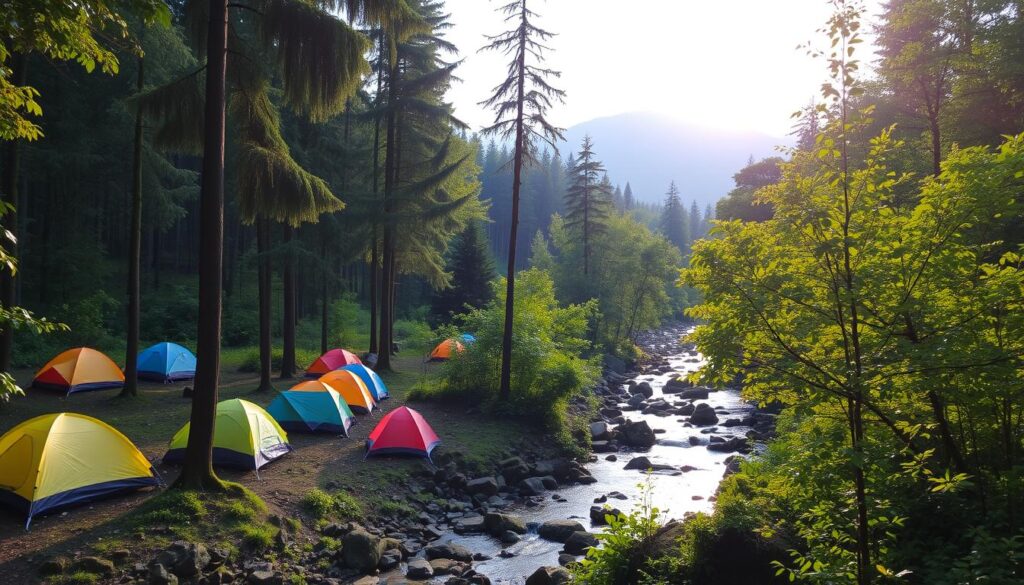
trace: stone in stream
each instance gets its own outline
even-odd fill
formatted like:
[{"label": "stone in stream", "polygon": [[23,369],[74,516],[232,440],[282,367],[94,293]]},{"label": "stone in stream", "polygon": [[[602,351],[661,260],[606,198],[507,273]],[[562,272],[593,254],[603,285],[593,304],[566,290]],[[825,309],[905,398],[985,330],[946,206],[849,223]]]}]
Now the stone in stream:
[{"label": "stone in stream", "polygon": [[376,568],[379,563],[382,552],[381,539],[363,530],[355,530],[345,535],[342,542],[342,557],[345,565],[350,568],[366,572]]},{"label": "stone in stream", "polygon": [[693,383],[681,378],[675,378],[670,380],[664,385],[662,390],[663,394],[677,394],[682,392],[687,389],[692,387]]},{"label": "stone in stream", "polygon": [[482,494],[486,496],[497,495],[499,486],[496,479],[491,476],[469,480],[466,484],[466,491],[470,494]]},{"label": "stone in stream", "polygon": [[520,542],[521,538],[518,534],[510,530],[506,530],[501,536],[500,539],[503,544],[514,544]]},{"label": "stone in stream", "polygon": [[629,405],[635,409],[639,408],[644,402],[645,402],[646,398],[643,394],[637,393],[632,395],[628,401],[627,401]]},{"label": "stone in stream", "polygon": [[517,487],[520,495],[527,496],[537,496],[542,494],[547,489],[541,477],[529,477],[520,481]]},{"label": "stone in stream", "polygon": [[746,438],[740,437],[732,437],[727,440],[722,439],[719,441],[710,443],[707,447],[709,451],[722,452],[749,452],[749,446]]},{"label": "stone in stream", "polygon": [[525,534],[527,531],[526,523],[520,518],[512,515],[492,512],[485,515],[485,525],[488,533],[494,536],[499,537],[506,531],[510,530],[518,534]]},{"label": "stone in stream", "polygon": [[602,421],[590,423],[590,429],[591,437],[593,441],[598,441],[607,440],[609,432],[609,429],[607,423]]},{"label": "stone in stream", "polygon": [[710,389],[705,387],[694,387],[682,391],[679,395],[681,399],[694,400],[704,400],[708,399]]},{"label": "stone in stream", "polygon": [[639,393],[643,395],[646,399],[650,399],[653,395],[653,389],[649,383],[645,381],[638,384],[631,390],[633,394]]},{"label": "stone in stream", "polygon": [[574,520],[548,520],[539,526],[538,533],[540,537],[551,541],[564,543],[574,532],[586,530],[580,523]]},{"label": "stone in stream", "polygon": [[417,558],[409,561],[407,567],[406,578],[417,580],[426,580],[431,578],[434,574],[432,566],[425,559]]},{"label": "stone in stream", "polygon": [[479,515],[472,515],[474,516],[464,517],[456,521],[454,528],[455,534],[467,534],[484,532],[485,528],[484,521],[484,517]]},{"label": "stone in stream", "polygon": [[526,579],[525,585],[567,585],[571,580],[571,574],[565,569],[561,567],[540,567]]},{"label": "stone in stream", "polygon": [[444,543],[430,546],[425,549],[425,555],[428,560],[443,559],[448,559],[463,562],[471,562],[473,559],[473,555],[466,547],[453,543]]},{"label": "stone in stream", "polygon": [[620,440],[627,445],[636,448],[648,448],[654,445],[656,441],[655,435],[646,421],[627,421],[619,426],[617,430],[620,436]]},{"label": "stone in stream", "polygon": [[578,531],[570,535],[564,544],[564,551],[569,554],[580,555],[585,554],[588,549],[598,545],[598,541],[595,535],[585,531]]},{"label": "stone in stream", "polygon": [[607,524],[607,516],[617,517],[623,513],[618,509],[613,507],[607,506],[592,506],[590,509],[590,517],[592,524],[598,526]]},{"label": "stone in stream", "polygon": [[719,419],[712,407],[705,403],[699,403],[696,407],[692,415],[690,415],[689,421],[696,426],[708,426],[717,424]]},{"label": "stone in stream", "polygon": [[652,463],[647,457],[641,456],[639,457],[635,457],[628,462],[624,468],[627,470],[638,470],[642,471],[651,470],[657,471],[668,470],[674,470],[675,468],[670,465]]}]

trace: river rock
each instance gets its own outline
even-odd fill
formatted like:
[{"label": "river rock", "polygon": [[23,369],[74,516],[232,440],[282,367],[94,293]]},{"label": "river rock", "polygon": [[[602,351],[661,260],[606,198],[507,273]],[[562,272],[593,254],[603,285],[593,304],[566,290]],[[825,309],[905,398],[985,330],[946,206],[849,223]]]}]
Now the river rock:
[{"label": "river rock", "polygon": [[569,554],[580,555],[585,554],[588,549],[598,545],[598,540],[594,534],[584,531],[577,531],[568,537],[564,544],[564,551]]},{"label": "river rock", "polygon": [[574,520],[557,520],[548,520],[539,526],[538,533],[540,537],[551,541],[564,543],[574,532],[586,530],[580,523]]},{"label": "river rock", "polygon": [[492,512],[485,515],[485,526],[488,533],[499,538],[505,531],[511,531],[520,534],[526,534],[527,530],[525,522],[519,517],[507,514]]},{"label": "river rock", "polygon": [[380,538],[361,529],[357,529],[345,535],[342,541],[342,559],[347,567],[361,571],[368,572],[378,566],[382,552],[382,546]]},{"label": "river rock", "polygon": [[627,421],[618,427],[618,431],[620,435],[620,440],[631,447],[640,448],[648,448],[654,445],[656,441],[655,435],[646,421]]},{"label": "river rock", "polygon": [[681,399],[694,400],[706,400],[709,396],[709,388],[703,387],[694,387],[682,391],[679,395]]},{"label": "river rock", "polygon": [[643,395],[646,399],[650,399],[653,395],[653,389],[648,382],[644,381],[637,384],[632,389],[633,394],[639,393]]},{"label": "river rock", "polygon": [[697,426],[709,426],[717,424],[719,420],[713,408],[705,403],[699,403],[696,407],[692,415],[690,415],[689,422]]},{"label": "river rock", "polygon": [[527,496],[534,496],[541,495],[547,489],[541,477],[529,477],[520,481],[517,487],[520,495]]},{"label": "river rock", "polygon": [[431,578],[434,574],[432,566],[425,559],[417,558],[409,561],[407,566],[406,577],[416,580],[426,580]]},{"label": "river rock", "polygon": [[474,516],[464,517],[456,521],[454,528],[454,531],[458,534],[465,534],[480,533],[485,531],[484,517],[479,515],[472,515]]},{"label": "river rock", "polygon": [[571,582],[571,575],[567,570],[561,567],[540,567],[526,580],[525,585],[565,585]]},{"label": "river rock", "polygon": [[473,554],[465,547],[461,545],[453,543],[444,543],[430,546],[425,549],[425,555],[428,560],[443,559],[449,559],[462,562],[472,562],[473,558]]},{"label": "river rock", "polygon": [[731,437],[730,439],[711,443],[706,448],[711,451],[729,453],[734,452],[749,452],[749,445],[746,438],[740,437]]},{"label": "river rock", "polygon": [[158,553],[150,563],[150,565],[159,564],[165,566],[168,571],[181,578],[190,578],[200,574],[210,561],[211,557],[205,545],[198,543],[192,543],[184,541],[177,541]]},{"label": "river rock", "polygon": [[611,419],[621,416],[623,414],[621,410],[616,408],[602,408],[599,413],[604,417]]},{"label": "river rock", "polygon": [[645,402],[646,398],[643,394],[637,393],[633,394],[627,402],[633,409],[637,409]]},{"label": "river rock", "polygon": [[471,480],[466,483],[466,491],[470,494],[482,494],[486,496],[497,495],[499,486],[496,479],[492,476],[488,476]]},{"label": "river rock", "polygon": [[514,544],[520,542],[521,538],[518,534],[510,530],[506,530],[500,537],[501,542],[504,544]]},{"label": "river rock", "polygon": [[668,381],[663,387],[662,392],[665,394],[677,394],[682,392],[687,389],[692,387],[693,383],[683,378],[675,378]]},{"label": "river rock", "polygon": [[673,466],[669,465],[652,463],[647,457],[642,456],[632,458],[623,469],[630,470],[638,470],[642,471],[651,470],[655,471],[670,470],[675,470]]},{"label": "river rock", "polygon": [[597,441],[605,440],[608,438],[609,430],[607,423],[602,421],[598,422],[594,422],[590,424],[590,431],[592,440]]},{"label": "river rock", "polygon": [[590,517],[592,524],[598,526],[607,524],[607,516],[611,516],[616,517],[622,514],[620,510],[616,508],[608,506],[592,506],[590,509]]}]

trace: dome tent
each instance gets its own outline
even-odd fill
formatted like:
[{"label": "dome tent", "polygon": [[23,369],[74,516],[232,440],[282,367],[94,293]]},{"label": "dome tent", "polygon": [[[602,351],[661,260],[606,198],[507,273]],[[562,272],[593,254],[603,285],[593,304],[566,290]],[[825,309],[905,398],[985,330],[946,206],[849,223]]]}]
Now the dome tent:
[{"label": "dome tent", "polygon": [[[334,370],[320,377],[317,381],[325,384],[340,394],[353,412],[362,413],[371,413],[376,404],[372,394],[359,376],[348,370]],[[291,389],[295,390],[305,390],[305,384],[299,384]]]},{"label": "dome tent", "polygon": [[[273,418],[262,408],[250,402],[240,399],[224,400],[217,405],[213,454],[213,465],[257,470],[274,460],[283,456],[292,450],[287,438],[287,434]],[[183,461],[188,440],[190,423],[186,423],[173,437],[163,461],[176,463]]]},{"label": "dome tent", "polygon": [[196,359],[192,352],[180,345],[169,342],[162,342],[148,348],[138,354],[137,365],[137,371],[140,378],[165,382],[171,382],[195,378]]},{"label": "dome tent", "polygon": [[432,450],[440,443],[440,439],[419,412],[408,407],[402,406],[386,414],[369,435],[366,441],[367,450],[366,457],[373,455],[409,455],[425,457],[429,460]]},{"label": "dome tent", "polygon": [[389,391],[380,376],[375,372],[363,364],[352,365],[344,366],[341,370],[352,372],[361,379],[376,401],[380,401],[389,398]]},{"label": "dome tent", "polygon": [[35,515],[91,501],[119,493],[160,484],[150,463],[129,439],[112,427],[97,419],[77,413],[57,413],[39,416],[19,424],[0,437],[0,500],[27,514],[26,529]]},{"label": "dome tent", "polygon": [[87,347],[81,347],[67,350],[53,358],[36,373],[32,384],[33,388],[59,390],[70,394],[78,392],[124,387],[124,374],[112,360],[101,352]]},{"label": "dome tent", "polygon": [[324,353],[307,368],[306,373],[307,377],[317,378],[329,372],[340,368],[347,365],[362,364],[362,362],[358,356],[348,350],[342,349],[333,349]]},{"label": "dome tent", "polygon": [[438,344],[430,353],[427,361],[445,361],[451,358],[454,353],[461,353],[465,348],[462,342],[455,339],[446,339]]},{"label": "dome tent", "polygon": [[296,391],[290,390],[282,392],[268,406],[267,411],[285,430],[295,432],[324,432],[348,435],[348,430],[355,421],[355,417],[341,396],[325,384],[318,382],[309,382],[313,384],[320,384],[322,391]]}]

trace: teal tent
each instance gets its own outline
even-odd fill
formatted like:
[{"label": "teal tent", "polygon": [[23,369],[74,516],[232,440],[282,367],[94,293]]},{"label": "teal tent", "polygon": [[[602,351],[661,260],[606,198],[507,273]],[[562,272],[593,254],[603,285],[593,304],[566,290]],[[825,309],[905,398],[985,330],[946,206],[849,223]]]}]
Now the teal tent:
[{"label": "teal tent", "polygon": [[324,392],[286,391],[280,393],[267,408],[267,412],[287,431],[304,432],[323,432],[348,435],[348,430],[355,421],[355,417],[340,394],[326,388]]}]

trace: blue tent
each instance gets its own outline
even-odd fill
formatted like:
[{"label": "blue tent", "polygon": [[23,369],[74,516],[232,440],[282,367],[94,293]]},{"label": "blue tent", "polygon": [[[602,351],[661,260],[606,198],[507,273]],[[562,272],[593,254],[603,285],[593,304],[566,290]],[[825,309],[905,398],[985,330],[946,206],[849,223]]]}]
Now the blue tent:
[{"label": "blue tent", "polygon": [[336,392],[326,389],[322,392],[294,391],[282,391],[270,404],[267,411],[284,430],[297,432],[324,432],[348,435],[348,430],[355,421],[355,417],[342,397]]},{"label": "blue tent", "polygon": [[140,378],[168,382],[193,379],[195,377],[196,357],[186,348],[172,342],[161,342],[146,349],[139,354],[137,362],[138,374]]},{"label": "blue tent", "polygon": [[469,333],[462,333],[460,336],[461,340],[465,343],[472,343],[477,341],[474,335],[473,335]]},{"label": "blue tent", "polygon": [[375,400],[379,401],[389,398],[389,392],[383,381],[377,373],[364,365],[358,364],[344,366],[340,369],[349,371],[359,377],[373,396]]}]

